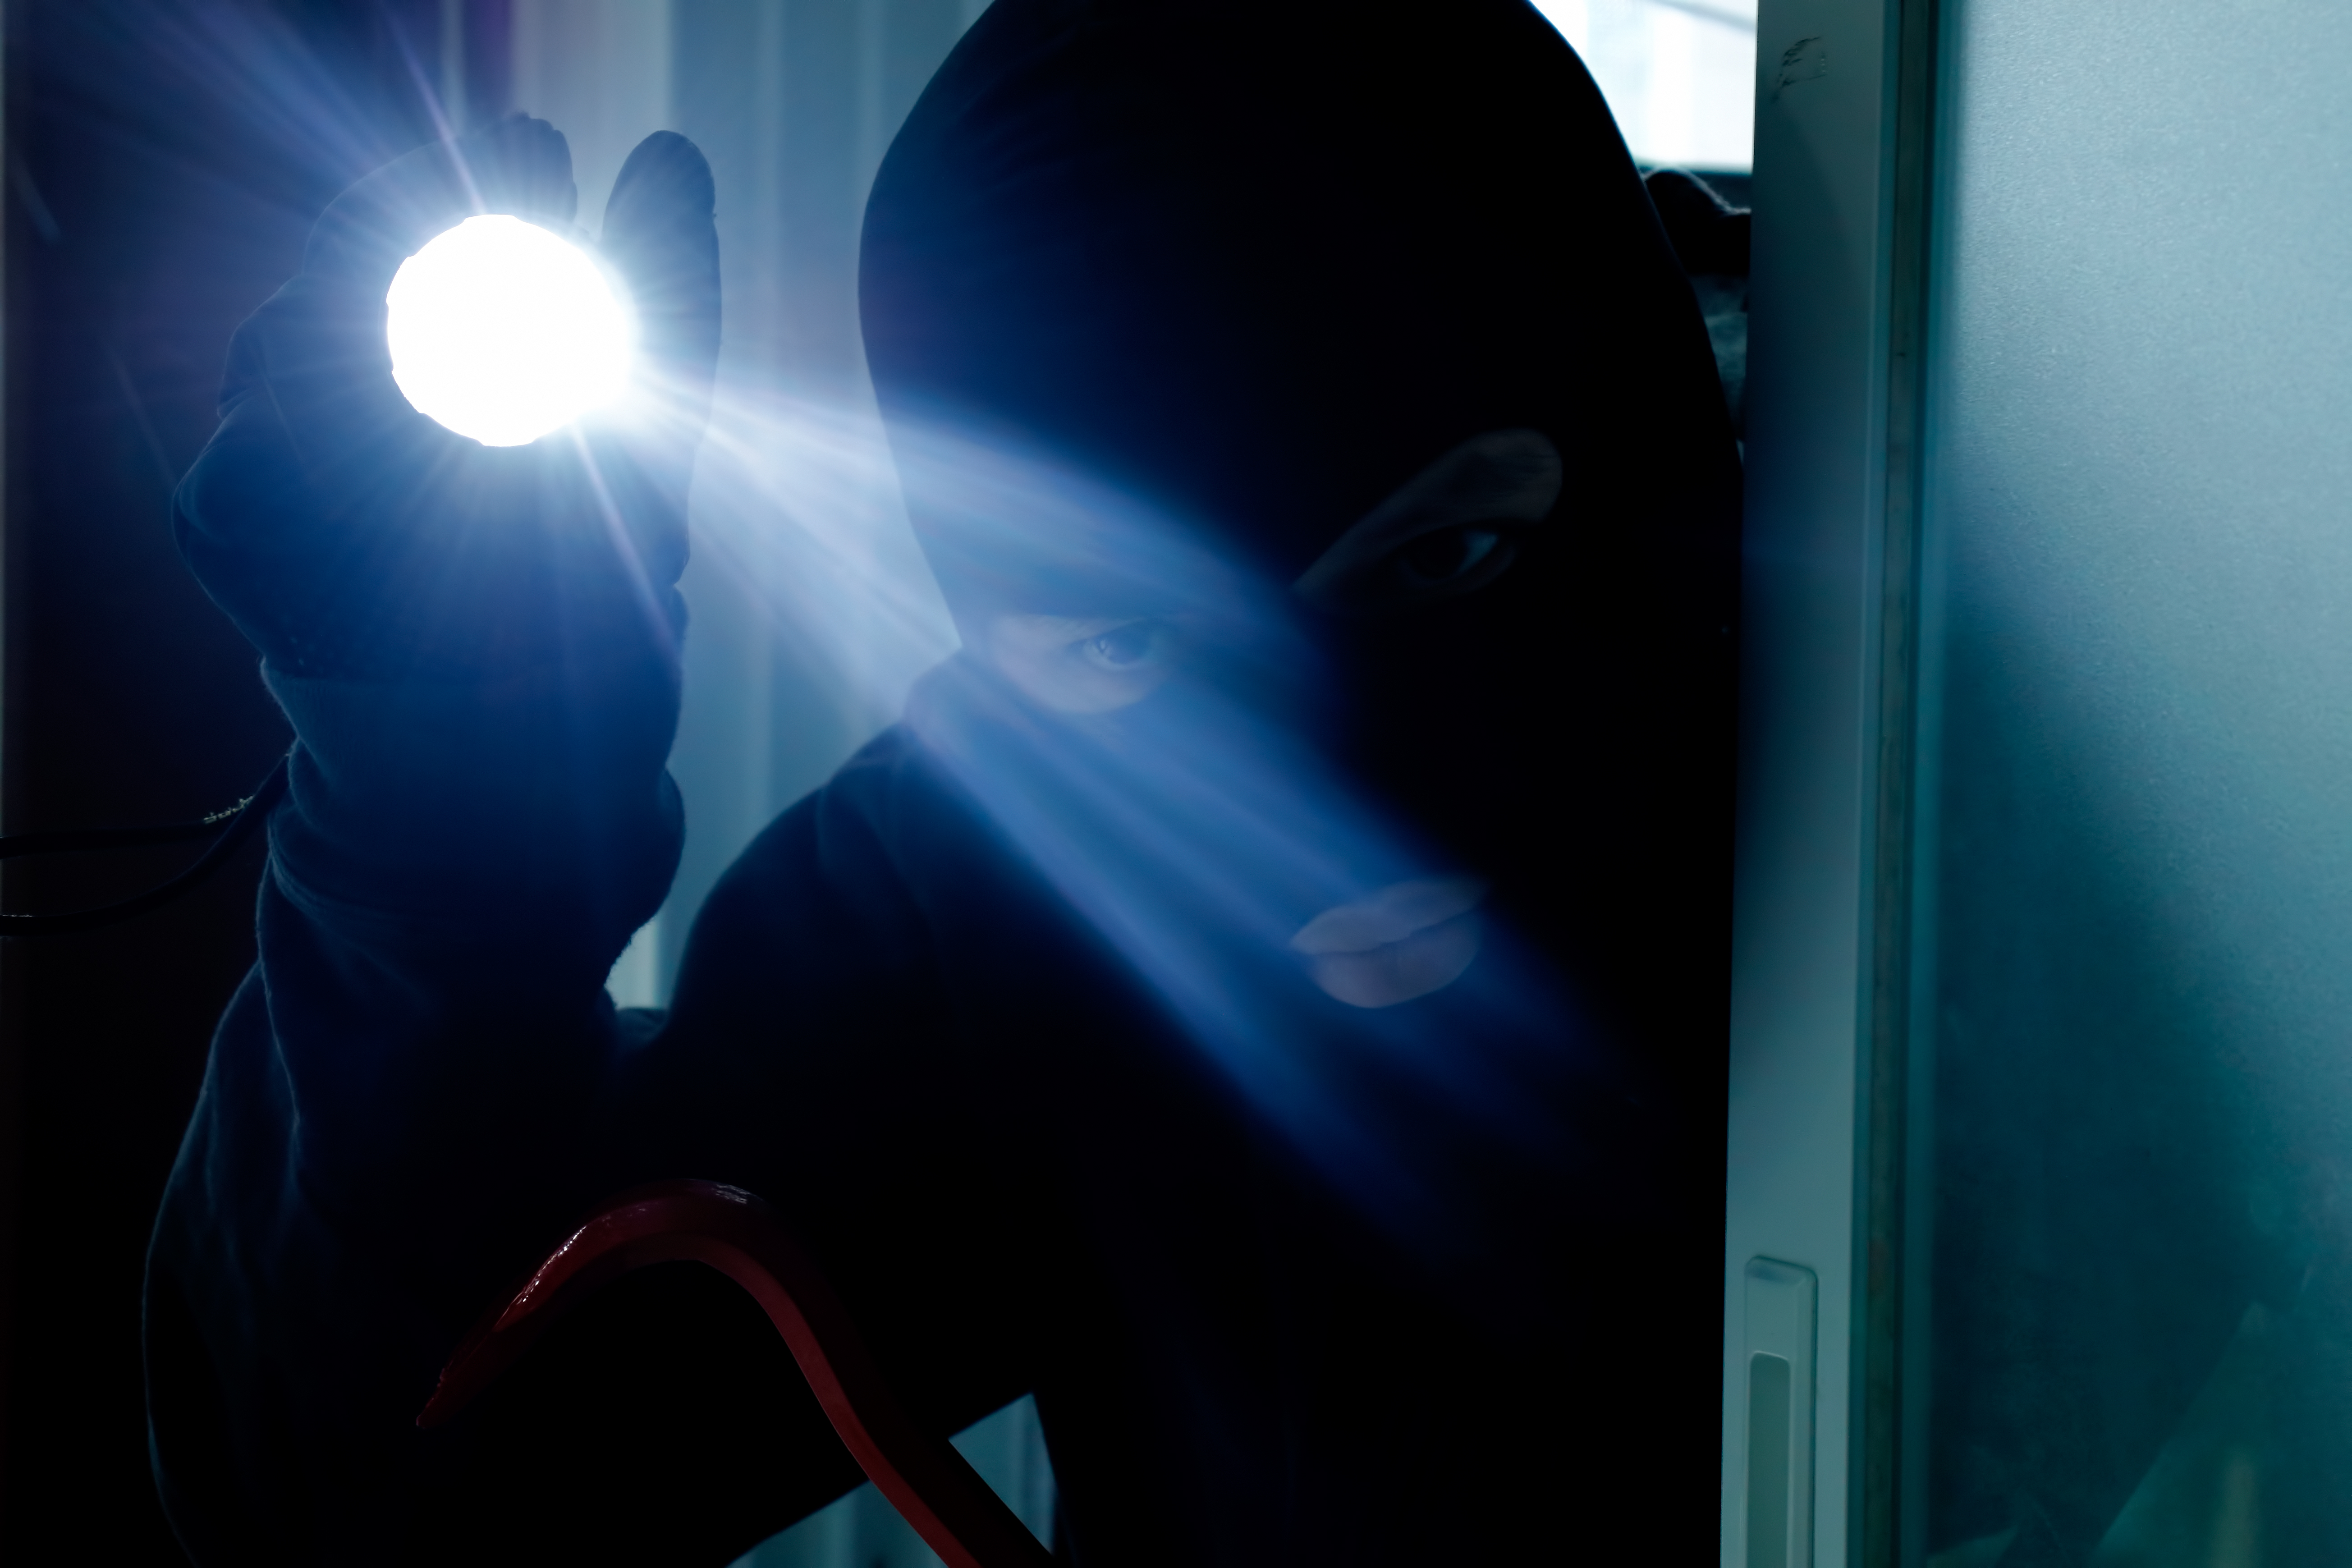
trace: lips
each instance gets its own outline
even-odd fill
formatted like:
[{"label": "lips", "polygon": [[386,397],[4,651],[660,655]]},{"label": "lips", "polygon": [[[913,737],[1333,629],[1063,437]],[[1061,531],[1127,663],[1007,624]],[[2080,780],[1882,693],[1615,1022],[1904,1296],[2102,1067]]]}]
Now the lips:
[{"label": "lips", "polygon": [[1474,878],[1405,880],[1316,916],[1291,939],[1291,948],[1307,959],[1311,977],[1327,994],[1348,1005],[1369,1009],[1390,1006],[1437,992],[1459,978],[1476,957],[1482,938],[1477,909],[1487,885]]}]

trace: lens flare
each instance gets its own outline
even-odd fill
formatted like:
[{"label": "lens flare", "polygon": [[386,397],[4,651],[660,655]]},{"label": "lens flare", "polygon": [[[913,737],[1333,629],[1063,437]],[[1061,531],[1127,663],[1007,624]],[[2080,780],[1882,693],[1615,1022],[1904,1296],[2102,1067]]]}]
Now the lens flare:
[{"label": "lens flare", "polygon": [[492,447],[525,445],[617,398],[627,382],[634,342],[632,315],[602,269],[586,253],[546,229],[507,216],[477,216],[437,236],[401,265],[387,294],[387,335],[394,380],[412,405],[450,430]]}]

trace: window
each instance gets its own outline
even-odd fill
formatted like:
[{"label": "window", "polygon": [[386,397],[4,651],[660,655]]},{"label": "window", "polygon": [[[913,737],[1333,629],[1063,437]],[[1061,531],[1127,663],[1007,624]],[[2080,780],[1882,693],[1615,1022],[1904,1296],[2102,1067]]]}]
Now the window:
[{"label": "window", "polygon": [[1538,7],[1575,47],[1604,92],[1633,157],[1645,166],[1675,166],[1703,172],[1746,173],[1751,166],[1757,16],[1757,0],[1539,0]]}]

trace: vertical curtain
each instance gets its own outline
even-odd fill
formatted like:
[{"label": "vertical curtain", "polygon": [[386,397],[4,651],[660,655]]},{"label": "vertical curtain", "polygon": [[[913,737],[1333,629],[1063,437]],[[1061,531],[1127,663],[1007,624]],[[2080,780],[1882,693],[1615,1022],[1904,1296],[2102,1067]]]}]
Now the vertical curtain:
[{"label": "vertical curtain", "polygon": [[911,678],[953,648],[953,633],[908,528],[879,436],[856,323],[856,262],[865,195],[898,124],[980,5],[976,0],[509,0],[509,105],[554,122],[572,141],[583,226],[594,232],[614,173],[638,139],[665,127],[692,137],[714,166],[727,296],[719,401],[694,493],[694,558],[682,584],[694,619],[686,656],[686,703],[671,767],[686,798],[689,837],[671,898],[615,970],[614,994],[625,1005],[664,1002],[693,915],[712,884],[755,833],[896,717]]},{"label": "vertical curtain", "polygon": [[[498,46],[507,52],[507,102],[478,88],[468,103],[476,122],[507,106],[548,119],[571,140],[583,228],[598,229],[606,192],[630,148],[653,130],[676,129],[701,146],[715,172],[726,300],[719,395],[693,497],[694,558],[682,583],[693,619],[686,657],[684,715],[670,764],[686,798],[689,839],[670,899],[616,968],[612,988],[625,1005],[665,1001],[691,918],[714,881],[754,834],[896,717],[911,678],[953,648],[954,635],[910,533],[881,442],[856,321],[856,257],[865,197],[897,127],[983,0],[504,0],[502,35],[487,40],[478,1],[445,6],[444,97],[480,76],[478,56]],[[870,1487],[760,1547],[739,1568],[917,1568],[938,1562]],[[1053,1487],[1033,1404],[1025,1399],[957,1438],[984,1477],[1042,1534],[1050,1523]]]}]

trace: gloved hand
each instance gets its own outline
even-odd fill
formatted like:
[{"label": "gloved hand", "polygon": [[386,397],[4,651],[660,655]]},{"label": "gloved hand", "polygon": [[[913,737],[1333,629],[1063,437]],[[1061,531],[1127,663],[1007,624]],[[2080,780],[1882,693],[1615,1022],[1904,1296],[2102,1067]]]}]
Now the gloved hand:
[{"label": "gloved hand", "polygon": [[436,234],[477,212],[510,213],[573,238],[576,199],[565,140],[547,123],[516,115],[461,141],[422,147],[352,185],[320,218],[299,275],[243,325],[233,342],[222,395],[223,423],[175,498],[175,528],[183,553],[208,591],[281,674],[331,678],[469,679],[583,658],[625,658],[630,647],[672,661],[684,615],[673,586],[686,557],[685,494],[707,410],[718,345],[719,291],[711,174],[697,149],[674,132],[649,136],[624,165],[609,205],[601,248],[628,285],[641,322],[638,384],[615,409],[521,447],[487,448],[413,410],[392,380],[383,297],[402,261]]},{"label": "gloved hand", "polygon": [[682,839],[682,810],[663,770],[677,721],[686,492],[717,358],[719,290],[710,174],[693,146],[671,134],[648,139],[619,176],[603,242],[641,315],[641,384],[609,415],[521,447],[487,448],[413,410],[391,378],[384,293],[404,258],[475,212],[505,212],[568,232],[574,202],[568,148],[550,126],[520,118],[401,159],[344,192],[320,220],[298,276],[242,326],[231,349],[221,426],[174,498],[177,537],[200,581],[264,653],[264,675],[298,733],[256,911],[259,975],[230,1005],[156,1236],[152,1319],[179,1338],[152,1353],[159,1461],[176,1521],[209,1563],[433,1560],[402,1539],[446,1449],[420,1448],[412,1421],[465,1325],[538,1237],[605,1186],[598,1117],[620,1047],[604,977],[667,890]]},{"label": "gloved hand", "polygon": [[[719,283],[711,175],[698,151],[674,133],[651,136],[625,164],[609,207],[603,248],[631,291],[641,322],[637,384],[610,412],[519,447],[484,447],[413,409],[391,377],[384,296],[402,261],[438,233],[480,211],[511,214],[569,235],[575,203],[567,143],[546,123],[516,116],[457,142],[422,147],[356,184],[330,205],[312,233],[300,272],[239,329],[230,349],[220,426],[174,497],[174,528],[184,557],[214,599],[264,654],[264,675],[298,733],[288,805],[272,822],[275,879],[328,908],[372,911],[478,957],[487,984],[597,995],[605,966],[665,894],[683,835],[679,805],[663,771],[677,717],[687,487],[707,409],[718,344]],[[386,932],[352,929],[341,940],[377,944]]]}]

